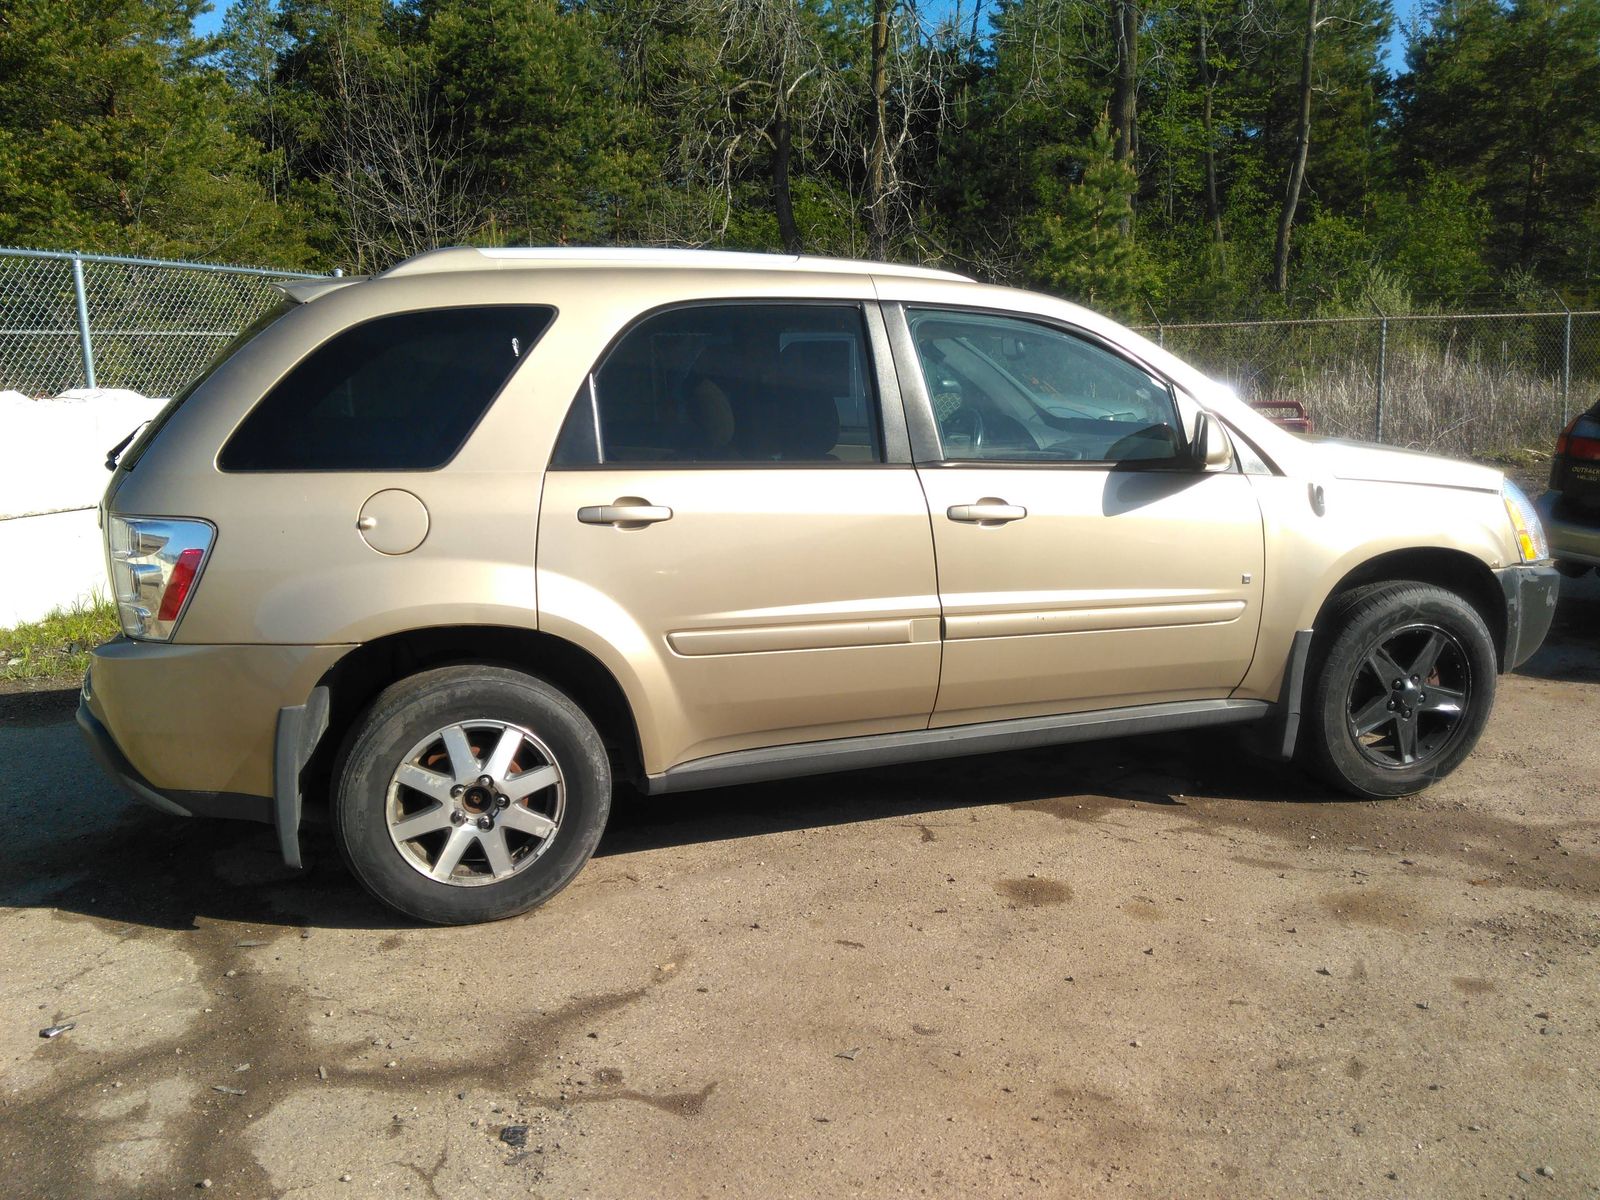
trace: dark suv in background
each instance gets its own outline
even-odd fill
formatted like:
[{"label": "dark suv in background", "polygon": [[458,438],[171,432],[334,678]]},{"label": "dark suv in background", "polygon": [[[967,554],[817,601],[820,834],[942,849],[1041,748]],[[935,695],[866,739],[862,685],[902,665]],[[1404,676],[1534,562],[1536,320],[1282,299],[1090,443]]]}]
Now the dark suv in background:
[{"label": "dark suv in background", "polygon": [[1581,576],[1600,564],[1600,403],[1575,419],[1558,438],[1551,470],[1549,490],[1536,502],[1557,567],[1570,577]]}]

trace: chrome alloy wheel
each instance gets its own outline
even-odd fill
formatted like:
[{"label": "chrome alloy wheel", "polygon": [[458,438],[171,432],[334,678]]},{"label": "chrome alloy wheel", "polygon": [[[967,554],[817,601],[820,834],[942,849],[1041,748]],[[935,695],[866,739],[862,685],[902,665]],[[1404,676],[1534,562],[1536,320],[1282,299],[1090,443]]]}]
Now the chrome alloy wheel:
[{"label": "chrome alloy wheel", "polygon": [[529,867],[552,845],[560,829],[567,794],[562,772],[549,748],[529,730],[501,721],[484,719],[458,722],[427,735],[410,750],[392,776],[386,796],[386,824],[391,839],[403,858],[418,872],[438,882],[458,886],[480,886],[503,880]]},{"label": "chrome alloy wheel", "polygon": [[1438,756],[1450,746],[1463,725],[1472,693],[1471,665],[1467,653],[1455,635],[1436,625],[1418,622],[1385,632],[1370,646],[1351,682],[1346,709],[1349,732],[1363,756],[1379,766],[1390,768],[1413,767]]}]

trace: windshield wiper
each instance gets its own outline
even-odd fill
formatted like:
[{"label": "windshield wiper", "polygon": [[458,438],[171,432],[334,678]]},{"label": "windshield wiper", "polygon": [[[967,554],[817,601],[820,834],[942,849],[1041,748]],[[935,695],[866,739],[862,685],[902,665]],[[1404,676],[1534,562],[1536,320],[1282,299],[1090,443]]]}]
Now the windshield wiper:
[{"label": "windshield wiper", "polygon": [[105,460],[105,468],[109,471],[114,471],[118,464],[121,454],[149,423],[148,420],[141,423],[131,432],[108,451]]}]

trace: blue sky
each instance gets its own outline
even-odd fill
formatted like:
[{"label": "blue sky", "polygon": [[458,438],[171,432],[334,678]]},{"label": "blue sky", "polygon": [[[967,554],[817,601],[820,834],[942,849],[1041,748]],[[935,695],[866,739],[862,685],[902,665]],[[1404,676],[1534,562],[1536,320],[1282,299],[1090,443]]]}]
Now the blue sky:
[{"label": "blue sky", "polygon": [[[1386,51],[1386,62],[1391,71],[1398,71],[1404,68],[1404,26],[1414,16],[1421,6],[1423,0],[1393,0],[1396,17],[1396,26]],[[228,0],[213,0],[213,8],[196,21],[196,32],[203,35],[214,33],[220,29],[223,13],[229,5]]]}]

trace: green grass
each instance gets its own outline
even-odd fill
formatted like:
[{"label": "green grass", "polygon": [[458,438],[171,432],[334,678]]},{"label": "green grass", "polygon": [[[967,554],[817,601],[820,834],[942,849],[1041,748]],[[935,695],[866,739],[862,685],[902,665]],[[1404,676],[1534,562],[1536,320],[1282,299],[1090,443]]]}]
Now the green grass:
[{"label": "green grass", "polygon": [[111,602],[97,599],[93,602],[75,605],[71,609],[58,608],[39,621],[0,630],[0,681],[63,679],[81,679],[88,667],[90,650],[115,636],[119,631],[115,607]]}]

